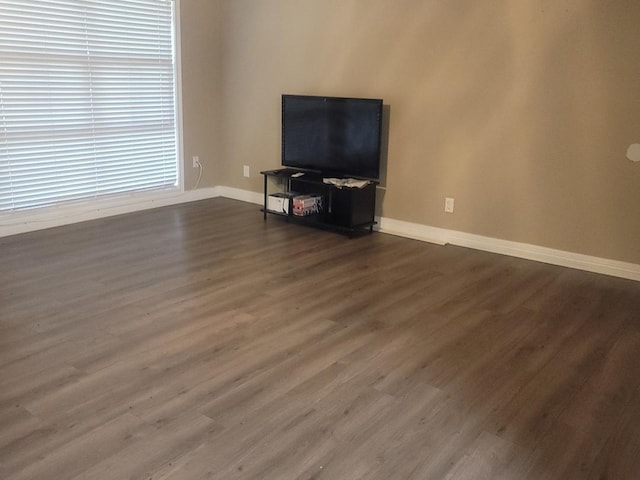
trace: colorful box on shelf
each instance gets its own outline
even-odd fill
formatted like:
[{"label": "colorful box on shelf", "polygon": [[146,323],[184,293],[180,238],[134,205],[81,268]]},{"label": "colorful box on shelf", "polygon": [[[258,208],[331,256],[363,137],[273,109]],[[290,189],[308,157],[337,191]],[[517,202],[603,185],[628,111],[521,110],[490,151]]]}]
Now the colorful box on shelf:
[{"label": "colorful box on shelf", "polygon": [[292,210],[294,215],[299,216],[305,216],[320,213],[323,211],[323,197],[319,195],[298,195],[293,197],[292,204],[293,208]]}]

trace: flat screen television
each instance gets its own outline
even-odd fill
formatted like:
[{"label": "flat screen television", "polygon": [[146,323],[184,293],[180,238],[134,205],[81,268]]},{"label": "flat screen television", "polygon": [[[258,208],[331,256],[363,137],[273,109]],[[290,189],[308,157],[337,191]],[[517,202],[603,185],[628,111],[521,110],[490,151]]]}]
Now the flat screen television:
[{"label": "flat screen television", "polygon": [[374,179],[379,179],[382,112],[383,100],[377,99],[349,98],[284,94],[282,98],[282,166],[318,171],[324,175]]}]

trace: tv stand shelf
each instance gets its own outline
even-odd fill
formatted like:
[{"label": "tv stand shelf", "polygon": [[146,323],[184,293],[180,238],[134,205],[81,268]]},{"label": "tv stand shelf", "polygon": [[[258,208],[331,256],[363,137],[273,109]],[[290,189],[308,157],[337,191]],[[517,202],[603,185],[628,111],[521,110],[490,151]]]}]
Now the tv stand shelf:
[{"label": "tv stand shelf", "polygon": [[[312,171],[303,171],[289,168],[261,171],[264,178],[264,201],[262,210],[264,221],[268,215],[284,216],[288,220],[345,233],[351,236],[360,233],[372,232],[376,223],[374,219],[376,188],[377,182],[371,181],[362,188],[339,187],[322,182],[324,178],[337,178],[331,175],[324,175],[320,172]],[[298,216],[268,209],[270,179],[277,183],[278,193],[291,194],[307,194],[322,195],[324,202],[324,207],[321,213],[305,216]]]}]

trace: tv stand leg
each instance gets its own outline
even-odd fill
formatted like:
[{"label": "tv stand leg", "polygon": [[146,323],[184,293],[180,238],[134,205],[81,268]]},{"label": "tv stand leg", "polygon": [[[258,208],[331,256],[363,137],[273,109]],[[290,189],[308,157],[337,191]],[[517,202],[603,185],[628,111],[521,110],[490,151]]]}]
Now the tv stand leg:
[{"label": "tv stand leg", "polygon": [[264,190],[263,209],[263,220],[266,221],[267,217],[267,175],[264,175],[264,185],[263,192]]}]

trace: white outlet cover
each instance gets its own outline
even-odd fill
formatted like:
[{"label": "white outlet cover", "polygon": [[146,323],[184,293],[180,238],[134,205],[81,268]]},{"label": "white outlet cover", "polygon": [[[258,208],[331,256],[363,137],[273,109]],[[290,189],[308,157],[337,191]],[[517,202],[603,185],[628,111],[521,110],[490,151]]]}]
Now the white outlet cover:
[{"label": "white outlet cover", "polygon": [[640,162],[640,144],[634,144],[630,145],[627,151],[627,158],[632,161],[635,162]]},{"label": "white outlet cover", "polygon": [[445,212],[448,213],[453,213],[454,209],[454,204],[455,200],[453,198],[447,197],[445,199]]}]

